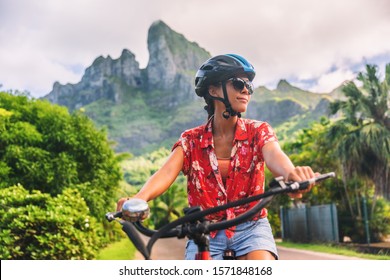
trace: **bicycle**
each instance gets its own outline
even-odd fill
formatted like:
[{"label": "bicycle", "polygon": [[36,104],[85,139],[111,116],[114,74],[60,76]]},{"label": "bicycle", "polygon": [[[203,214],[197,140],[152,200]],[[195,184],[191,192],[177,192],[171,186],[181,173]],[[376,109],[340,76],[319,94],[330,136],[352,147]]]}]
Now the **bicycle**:
[{"label": "bicycle", "polygon": [[[249,220],[253,217],[263,208],[270,203],[274,195],[294,192],[307,189],[311,184],[316,183],[335,176],[335,172],[330,172],[314,178],[300,182],[284,182],[283,177],[278,177],[272,180],[268,186],[270,189],[262,194],[238,200],[222,205],[204,210],[198,206],[187,208],[184,210],[185,215],[172,222],[169,223],[157,230],[150,229],[142,225],[141,221],[148,217],[150,211],[147,202],[140,199],[132,199],[127,201],[123,204],[122,211],[106,213],[106,219],[109,221],[117,221],[122,225],[122,229],[146,260],[150,260],[151,252],[154,243],[160,238],[172,238],[172,237],[193,239],[198,248],[195,260],[210,260],[209,243],[208,234],[213,231],[226,229]],[[238,216],[233,219],[216,222],[212,222],[205,219],[208,215],[234,207],[246,204],[255,201],[260,201],[246,212]],[[224,259],[235,259],[234,252],[227,250],[224,255]],[[142,233],[150,238],[146,247],[138,232]]]}]

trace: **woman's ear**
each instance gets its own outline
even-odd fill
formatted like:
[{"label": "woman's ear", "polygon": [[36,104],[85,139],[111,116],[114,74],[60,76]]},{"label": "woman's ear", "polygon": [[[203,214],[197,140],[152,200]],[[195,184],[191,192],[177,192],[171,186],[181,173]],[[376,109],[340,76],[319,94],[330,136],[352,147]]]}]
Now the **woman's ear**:
[{"label": "woman's ear", "polygon": [[210,85],[208,88],[208,91],[210,95],[214,97],[218,97],[218,93],[219,87],[218,87],[214,85]]}]

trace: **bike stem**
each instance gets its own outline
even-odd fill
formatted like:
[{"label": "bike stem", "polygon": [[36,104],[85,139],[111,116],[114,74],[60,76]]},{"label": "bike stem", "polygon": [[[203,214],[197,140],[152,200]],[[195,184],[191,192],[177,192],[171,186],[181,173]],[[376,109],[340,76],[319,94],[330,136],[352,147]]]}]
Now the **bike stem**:
[{"label": "bike stem", "polygon": [[207,260],[211,259],[209,247],[209,240],[206,236],[205,234],[198,234],[192,238],[197,246],[198,247],[198,251],[195,257],[196,260]]}]

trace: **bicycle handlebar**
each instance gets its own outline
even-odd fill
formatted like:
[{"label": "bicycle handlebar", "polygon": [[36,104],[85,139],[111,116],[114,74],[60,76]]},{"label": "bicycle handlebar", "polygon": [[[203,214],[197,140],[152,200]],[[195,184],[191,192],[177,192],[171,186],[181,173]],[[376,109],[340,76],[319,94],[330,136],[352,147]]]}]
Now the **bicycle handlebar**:
[{"label": "bicycle handlebar", "polygon": [[[153,244],[160,238],[164,238],[175,237],[182,238],[191,233],[207,234],[215,230],[225,229],[239,224],[250,219],[254,216],[272,200],[273,196],[277,194],[295,192],[306,189],[312,184],[322,181],[335,176],[335,172],[330,172],[308,180],[300,182],[284,182],[282,177],[275,178],[269,185],[270,190],[262,194],[242,199],[212,208],[201,210],[200,207],[193,207],[182,217],[162,227],[158,230],[152,230],[145,227],[138,221],[131,220],[132,223],[124,220],[120,220],[123,229],[139,251],[141,252],[146,259],[150,259],[150,254]],[[259,201],[258,203],[246,212],[232,219],[218,222],[212,222],[204,221],[204,218],[208,215],[234,207],[250,203],[250,202]],[[126,217],[135,217],[144,218],[145,216],[139,213],[136,215],[129,214],[125,212],[132,207],[123,206],[124,211],[106,213],[106,219],[110,221],[122,218],[122,214],[126,213]],[[146,248],[135,228],[144,235],[151,237]]]}]

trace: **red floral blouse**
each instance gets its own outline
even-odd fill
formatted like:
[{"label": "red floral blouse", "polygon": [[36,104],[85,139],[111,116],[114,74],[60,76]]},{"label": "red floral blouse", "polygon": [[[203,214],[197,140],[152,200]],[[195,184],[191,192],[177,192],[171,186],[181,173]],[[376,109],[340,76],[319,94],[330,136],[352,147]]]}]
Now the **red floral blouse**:
[{"label": "red floral blouse", "polygon": [[[180,138],[175,144],[172,149],[173,150],[178,146],[182,146],[184,153],[184,161],[182,171],[187,177],[188,181],[187,185],[188,201],[190,206],[201,206],[202,209],[210,208],[243,198],[263,193],[264,191],[264,161],[262,153],[262,148],[267,142],[277,141],[277,137],[269,124],[265,122],[239,118],[237,123],[234,141],[230,159],[230,164],[226,184],[223,183],[218,167],[218,163],[214,148],[212,130],[212,118],[206,124],[183,132]],[[231,219],[253,207],[256,202],[242,206],[229,209],[211,215],[206,218],[213,220],[219,221],[225,219]],[[234,227],[225,232],[229,238],[233,236],[234,232]],[[267,217],[267,210],[263,209],[258,217]],[[210,237],[214,237],[216,233],[211,233]]]}]

